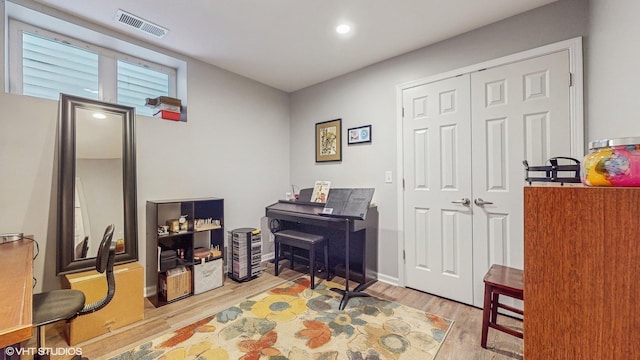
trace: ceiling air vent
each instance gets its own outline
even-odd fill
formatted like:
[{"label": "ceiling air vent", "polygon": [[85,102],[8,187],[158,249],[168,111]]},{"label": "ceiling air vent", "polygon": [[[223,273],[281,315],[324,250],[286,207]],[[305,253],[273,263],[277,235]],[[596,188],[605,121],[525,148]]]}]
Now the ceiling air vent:
[{"label": "ceiling air vent", "polygon": [[120,23],[134,28],[158,38],[162,38],[168,33],[168,29],[162,27],[158,25],[152,23],[132,14],[126,12],[119,9],[116,14],[115,20]]}]

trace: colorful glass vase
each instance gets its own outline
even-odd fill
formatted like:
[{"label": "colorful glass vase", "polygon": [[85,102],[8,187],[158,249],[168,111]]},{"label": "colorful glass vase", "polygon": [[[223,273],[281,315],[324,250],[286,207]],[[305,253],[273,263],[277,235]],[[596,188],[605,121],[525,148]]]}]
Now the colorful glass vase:
[{"label": "colorful glass vase", "polygon": [[585,157],[582,163],[582,170],[581,179],[583,184],[591,186],[616,186],[627,187],[640,186],[640,137],[629,137],[625,138],[598,140],[589,143],[590,152]]}]

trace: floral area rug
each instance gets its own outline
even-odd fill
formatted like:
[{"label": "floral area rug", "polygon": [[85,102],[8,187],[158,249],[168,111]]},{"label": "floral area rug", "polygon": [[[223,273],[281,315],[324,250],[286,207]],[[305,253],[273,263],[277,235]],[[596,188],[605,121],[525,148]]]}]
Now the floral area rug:
[{"label": "floral area rug", "polygon": [[433,359],[452,325],[451,321],[436,315],[373,297],[352,297],[343,311],[339,310],[341,295],[329,289],[342,285],[326,281],[316,286],[315,291],[309,288],[309,279],[304,277],[261,294],[195,323],[141,345],[111,359],[169,359],[310,360],[326,360]]}]

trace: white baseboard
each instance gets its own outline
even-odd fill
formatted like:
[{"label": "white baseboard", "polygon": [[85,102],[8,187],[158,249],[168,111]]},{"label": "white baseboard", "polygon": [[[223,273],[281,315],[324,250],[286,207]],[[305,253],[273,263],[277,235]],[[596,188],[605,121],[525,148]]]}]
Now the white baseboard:
[{"label": "white baseboard", "polygon": [[399,279],[396,277],[392,277],[382,274],[378,274],[378,281],[380,281],[391,285],[398,286],[399,282]]},{"label": "white baseboard", "polygon": [[149,287],[145,287],[144,292],[144,296],[145,298],[156,294],[157,288],[156,286],[147,286]]}]

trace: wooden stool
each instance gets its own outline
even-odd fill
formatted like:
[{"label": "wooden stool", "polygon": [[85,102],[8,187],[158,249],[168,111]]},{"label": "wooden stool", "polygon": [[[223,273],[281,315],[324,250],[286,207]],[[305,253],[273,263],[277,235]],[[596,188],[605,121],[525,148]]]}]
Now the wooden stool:
[{"label": "wooden stool", "polygon": [[[325,274],[328,280],[329,265],[328,264],[328,243],[326,238],[321,235],[306,233],[294,230],[283,230],[274,233],[275,237],[275,258],[274,262],[275,268],[275,276],[278,276],[279,272],[279,257],[280,245],[283,244],[308,250],[309,252],[310,275],[311,281],[311,289],[315,289],[315,255],[316,249],[322,246],[324,251]],[[293,269],[294,259],[294,253],[292,248],[291,252],[290,263],[291,268]]]},{"label": "wooden stool", "polygon": [[523,333],[513,329],[497,324],[498,308],[502,308],[517,314],[523,315],[523,311],[514,307],[499,303],[499,296],[504,295],[516,299],[523,300],[523,271],[505,266],[494,264],[484,277],[485,288],[483,314],[482,329],[481,346],[486,349],[488,330],[490,327],[517,337],[523,338]]}]

